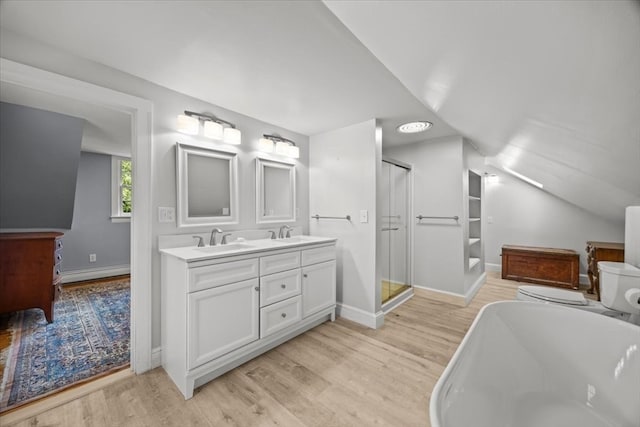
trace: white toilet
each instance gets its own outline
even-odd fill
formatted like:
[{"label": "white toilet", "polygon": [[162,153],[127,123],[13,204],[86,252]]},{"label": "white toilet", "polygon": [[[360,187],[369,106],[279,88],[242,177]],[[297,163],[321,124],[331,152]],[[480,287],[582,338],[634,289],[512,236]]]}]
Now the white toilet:
[{"label": "white toilet", "polygon": [[625,262],[599,262],[601,302],[587,300],[581,292],[564,290],[550,287],[525,285],[518,288],[517,300],[533,301],[563,305],[622,319],[640,325],[640,205],[626,208],[625,233]]}]

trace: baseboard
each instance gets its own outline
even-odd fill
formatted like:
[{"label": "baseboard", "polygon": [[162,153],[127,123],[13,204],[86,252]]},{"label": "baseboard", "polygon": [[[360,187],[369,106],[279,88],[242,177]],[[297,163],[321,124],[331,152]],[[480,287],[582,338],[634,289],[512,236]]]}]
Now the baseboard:
[{"label": "baseboard", "polygon": [[[579,287],[582,288],[589,288],[591,285],[587,274],[579,274]],[[499,264],[485,263],[485,271],[501,272],[502,268],[501,264]]]},{"label": "baseboard", "polygon": [[465,295],[439,290],[434,289],[426,287],[414,285],[415,294],[423,297],[442,302],[462,307],[466,307],[467,305]]},{"label": "baseboard", "polygon": [[161,347],[157,347],[152,349],[151,358],[151,369],[153,369],[161,366],[162,364],[162,349]]},{"label": "baseboard", "polygon": [[501,264],[499,264],[485,263],[485,271],[500,272],[501,272],[502,269]]},{"label": "baseboard", "polygon": [[465,306],[470,304],[473,299],[479,290],[486,281],[487,273],[483,272],[469,289],[466,293],[464,297],[465,301]]},{"label": "baseboard", "polygon": [[413,288],[410,288],[399,295],[395,297],[388,302],[384,303],[381,308],[384,314],[387,314],[410,299],[414,296],[414,292]]},{"label": "baseboard", "polygon": [[344,318],[374,329],[380,328],[384,323],[384,314],[381,310],[374,314],[352,306],[346,305],[342,303],[337,303],[336,312],[337,315]]},{"label": "baseboard", "polygon": [[130,265],[120,265],[116,266],[112,266],[92,269],[78,270],[66,271],[62,273],[62,283],[69,283],[90,280],[114,276],[130,274]]}]

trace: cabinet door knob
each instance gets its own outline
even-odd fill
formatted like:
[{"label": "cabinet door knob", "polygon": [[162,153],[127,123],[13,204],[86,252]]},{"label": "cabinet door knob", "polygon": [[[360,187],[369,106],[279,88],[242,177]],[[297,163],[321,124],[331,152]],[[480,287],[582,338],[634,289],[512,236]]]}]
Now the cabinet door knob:
[{"label": "cabinet door knob", "polygon": [[281,288],[284,289],[286,288],[286,284],[281,284]]},{"label": "cabinet door knob", "polygon": [[260,289],[257,285],[254,289],[257,291],[261,290]]},{"label": "cabinet door knob", "polygon": [[282,318],[286,318],[286,313],[282,313],[281,316]]},{"label": "cabinet door knob", "polygon": [[303,274],[303,277],[306,278],[309,276],[307,274]]}]

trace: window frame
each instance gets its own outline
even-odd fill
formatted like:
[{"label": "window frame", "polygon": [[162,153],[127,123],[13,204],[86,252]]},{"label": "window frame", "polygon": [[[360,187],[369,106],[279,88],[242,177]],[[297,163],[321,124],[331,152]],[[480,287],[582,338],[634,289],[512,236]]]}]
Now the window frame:
[{"label": "window frame", "polygon": [[[124,161],[131,161],[131,158],[118,156],[111,156],[111,222],[130,222],[132,213],[122,212],[122,194],[121,163]],[[132,183],[131,187],[133,187]]]}]

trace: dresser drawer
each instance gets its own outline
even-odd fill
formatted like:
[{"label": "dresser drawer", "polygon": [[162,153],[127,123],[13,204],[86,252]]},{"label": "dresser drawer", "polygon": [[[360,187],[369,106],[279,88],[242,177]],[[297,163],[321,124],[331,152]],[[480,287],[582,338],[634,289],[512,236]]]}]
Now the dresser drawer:
[{"label": "dresser drawer", "polygon": [[334,260],[336,256],[335,246],[326,246],[322,247],[304,250],[302,252],[302,264],[303,266]]},{"label": "dresser drawer", "polygon": [[260,277],[260,306],[263,307],[283,300],[300,294],[301,290],[301,273],[300,269],[295,269]]},{"label": "dresser drawer", "polygon": [[300,252],[298,251],[288,253],[265,256],[260,258],[260,274],[263,275],[271,274],[300,267]]},{"label": "dresser drawer", "polygon": [[189,292],[193,292],[214,287],[250,279],[258,277],[258,258],[229,262],[206,266],[196,267],[189,269]]},{"label": "dresser drawer", "polygon": [[271,305],[260,310],[260,337],[264,338],[300,321],[301,319],[301,296],[297,296]]}]

